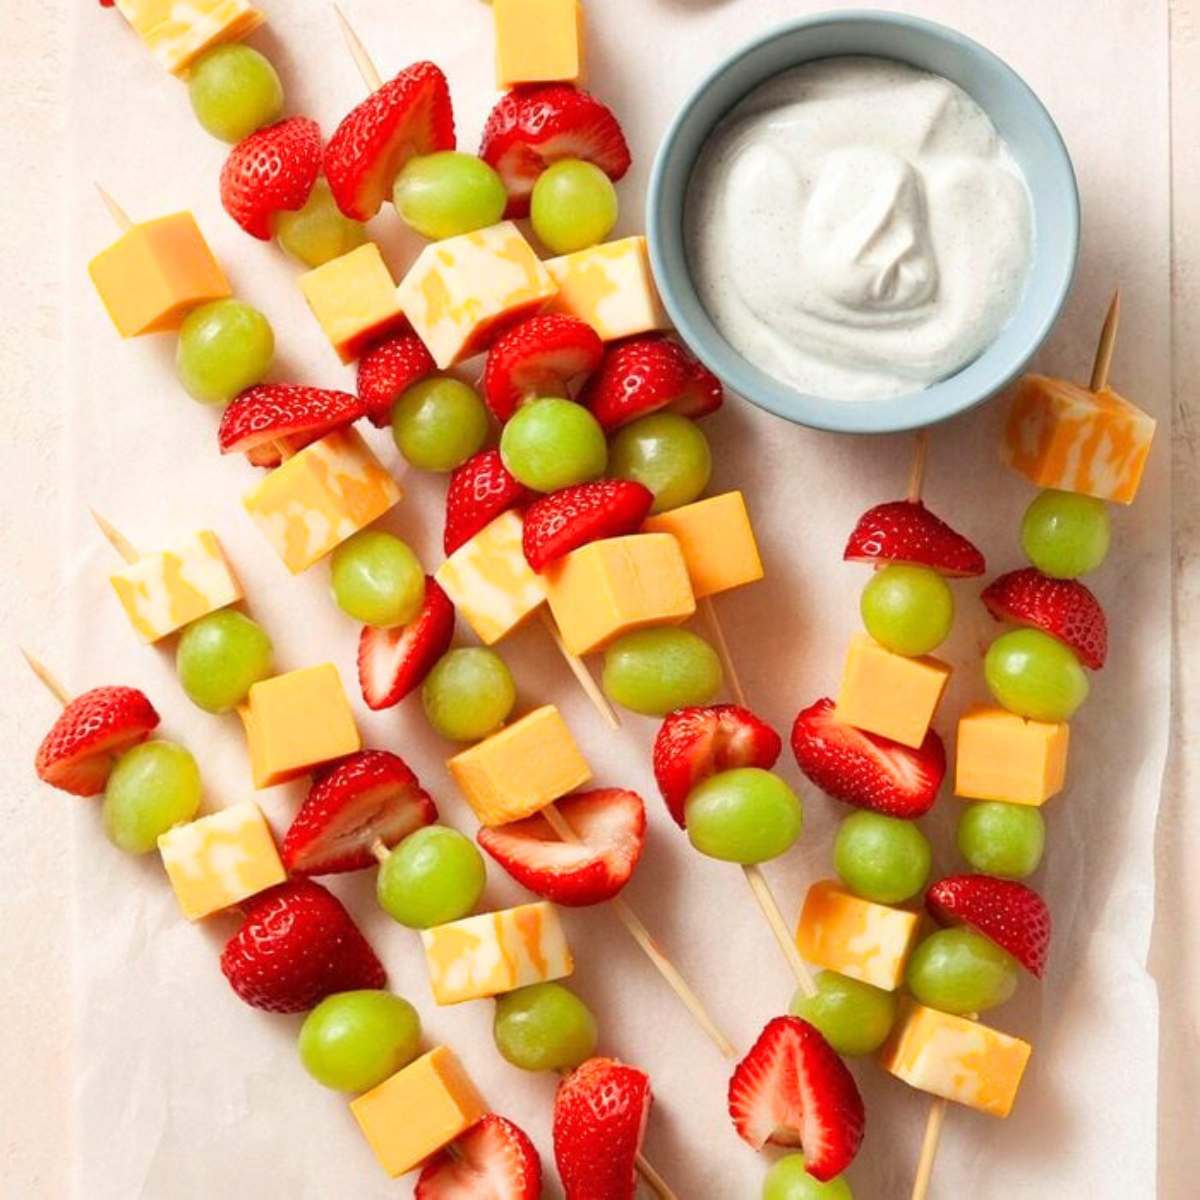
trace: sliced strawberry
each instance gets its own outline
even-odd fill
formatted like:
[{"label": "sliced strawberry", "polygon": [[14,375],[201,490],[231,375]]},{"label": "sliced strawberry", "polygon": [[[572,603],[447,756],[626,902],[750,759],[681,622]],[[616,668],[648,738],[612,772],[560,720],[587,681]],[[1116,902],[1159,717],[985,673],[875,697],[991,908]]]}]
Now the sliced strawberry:
[{"label": "sliced strawberry", "polygon": [[392,191],[394,180],[411,157],[455,148],[454,118],[448,84],[442,71],[430,61],[415,62],[369,96],[344,118],[327,144],[324,160],[325,175],[342,214],[364,222],[375,216]]},{"label": "sliced strawberry", "polygon": [[1086,667],[1097,671],[1105,665],[1108,647],[1108,630],[1105,614],[1095,595],[1079,581],[1049,577],[1035,568],[1030,567],[1003,574],[984,589],[981,598],[991,615],[997,619],[1036,628],[1062,641],[1072,648]]},{"label": "sliced strawberry", "polygon": [[422,1169],[414,1191],[415,1200],[537,1200],[541,1193],[542,1170],[539,1156],[531,1140],[517,1125],[495,1113],[489,1113],[454,1142],[428,1160]]},{"label": "sliced strawberry", "polygon": [[729,1111],[739,1136],[758,1151],[768,1143],[803,1148],[807,1173],[824,1182],[843,1172],[856,1155],[864,1134],[865,1112],[860,1093],[847,1067],[814,1026],[792,1015],[771,1019],[746,1057],[736,1067],[727,1090]]},{"label": "sliced strawberry", "polygon": [[883,503],[870,509],[860,517],[846,544],[844,560],[869,564],[896,563],[925,566],[952,577],[980,576],[986,569],[985,558],[975,545],[927,509],[921,501],[902,500]]},{"label": "sliced strawberry", "polygon": [[87,691],[68,703],[39,747],[35,761],[36,774],[46,783],[75,795],[92,796],[103,791],[118,755],[144,740],[159,723],[159,716],[145,695],[138,688],[111,686]]},{"label": "sliced strawberry", "polygon": [[221,453],[243,452],[253,465],[271,468],[278,466],[282,460],[282,448],[294,453],[336,429],[349,425],[364,415],[365,407],[360,398],[347,392],[286,384],[258,384],[240,393],[224,410],[217,434]]},{"label": "sliced strawberry", "polygon": [[387,629],[364,626],[360,638],[358,653],[358,676],[364,700],[371,709],[380,710],[394,706],[423,682],[428,673],[449,647],[454,632],[455,618],[454,606],[444,591],[432,576],[427,576],[423,605],[417,617],[406,626]]},{"label": "sliced strawberry", "polygon": [[524,553],[529,565],[539,573],[549,564],[588,542],[633,533],[640,528],[653,502],[653,493],[639,482],[620,480],[601,480],[568,487],[540,498],[530,505],[526,513],[523,534]]},{"label": "sliced strawberry", "polygon": [[433,358],[419,337],[410,332],[391,336],[370,346],[359,359],[357,370],[357,389],[371,424],[381,428],[390,425],[394,403],[409,387],[435,372],[436,368]]},{"label": "sliced strawberry", "polygon": [[504,467],[499,450],[489,449],[478,453],[452,472],[447,490],[444,538],[444,553],[449,556],[502,513],[523,502],[530,493]]},{"label": "sliced strawberry", "polygon": [[685,828],[685,804],[687,797],[696,785],[712,774],[741,767],[771,768],[778,759],[782,746],[780,735],[748,709],[729,704],[677,709],[666,717],[656,737],[653,749],[653,770],[661,793],[673,818],[681,828]]},{"label": "sliced strawberry", "polygon": [[322,159],[321,136],[317,122],[297,115],[258,130],[234,146],[228,156],[221,172],[220,189],[222,204],[234,221],[251,235],[265,241],[272,237],[272,216],[281,211],[296,211],[304,206],[320,172]]},{"label": "sliced strawberry", "polygon": [[567,157],[592,162],[616,182],[627,172],[631,161],[628,147],[618,122],[610,109],[588,93],[563,82],[520,87],[504,95],[493,108],[483,130],[480,156],[498,171],[509,193],[506,217],[526,217],[534,183],[543,170],[553,162]]},{"label": "sliced strawberry", "polygon": [[991,940],[1011,955],[1036,978],[1042,978],[1048,956],[1051,934],[1051,917],[1046,904],[1036,892],[1022,883],[979,874],[964,874],[945,878],[930,886],[926,894],[926,908],[942,924],[965,924]]}]

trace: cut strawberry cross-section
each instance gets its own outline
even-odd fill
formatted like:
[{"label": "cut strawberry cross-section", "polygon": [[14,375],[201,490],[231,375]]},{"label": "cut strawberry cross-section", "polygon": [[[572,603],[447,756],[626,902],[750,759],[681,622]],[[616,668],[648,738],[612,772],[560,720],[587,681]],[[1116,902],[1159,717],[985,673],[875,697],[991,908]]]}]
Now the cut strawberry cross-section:
[{"label": "cut strawberry cross-section", "polygon": [[494,416],[501,422],[507,421],[522,402],[542,396],[568,396],[571,382],[594,371],[603,357],[603,344],[598,334],[585,322],[566,314],[542,314],[524,321],[504,333],[493,345],[488,354],[481,383],[485,399]]},{"label": "cut strawberry cross-section", "polygon": [[1106,661],[1108,645],[1108,632],[1105,614],[1095,595],[1078,580],[1058,579],[1047,576],[1035,568],[1031,567],[1003,574],[987,586],[980,597],[994,618],[1039,629],[1072,647],[1085,667],[1100,670]]},{"label": "cut strawberry cross-section", "polygon": [[452,472],[447,491],[444,536],[444,551],[447,557],[504,512],[524,502],[529,496],[528,490],[513,477],[504,466],[498,449],[493,448],[477,453]]},{"label": "cut strawberry cross-section", "polygon": [[366,414],[373,425],[382,428],[390,425],[395,401],[411,386],[435,372],[435,362],[421,339],[412,333],[402,333],[387,338],[373,345],[360,357],[357,370],[358,393],[366,408]]},{"label": "cut strawberry cross-section", "polygon": [[568,487],[539,498],[527,509],[523,531],[523,548],[528,563],[537,572],[578,547],[593,541],[633,533],[640,528],[653,502],[653,493],[639,482],[623,480],[600,480]]},{"label": "cut strawberry cross-section", "polygon": [[221,453],[243,452],[253,465],[272,469],[281,463],[284,449],[294,453],[336,429],[349,425],[364,415],[365,406],[359,397],[347,392],[288,384],[258,384],[244,391],[234,398],[223,413],[218,432]]},{"label": "cut strawberry cross-section", "polygon": [[846,544],[844,560],[869,564],[896,563],[929,567],[947,576],[956,577],[978,576],[986,571],[985,558],[975,545],[926,508],[922,502],[902,500],[883,503],[870,509],[860,517]]},{"label": "cut strawberry cross-section", "polygon": [[1035,891],[1022,883],[979,874],[964,874],[945,878],[930,886],[926,894],[926,908],[942,924],[965,924],[996,943],[1038,979],[1042,977],[1048,956],[1051,934],[1051,918],[1046,904]]},{"label": "cut strawberry cross-section", "polygon": [[449,647],[454,632],[455,616],[454,606],[444,591],[432,576],[426,576],[425,594],[421,610],[413,621],[404,626],[387,629],[365,626],[360,636],[358,655],[358,673],[363,699],[372,710],[379,710],[394,706],[423,682],[429,672]]},{"label": "cut strawberry cross-section", "polygon": [[542,1169],[539,1156],[530,1138],[514,1122],[490,1112],[451,1145],[429,1159],[422,1169],[414,1191],[415,1200],[536,1200],[541,1194]]},{"label": "cut strawberry cross-section", "polygon": [[236,223],[254,237],[266,241],[272,237],[272,217],[280,211],[297,211],[305,205],[321,170],[322,153],[320,129],[315,121],[297,115],[258,130],[234,146],[227,158],[220,176],[220,193],[223,206]]}]

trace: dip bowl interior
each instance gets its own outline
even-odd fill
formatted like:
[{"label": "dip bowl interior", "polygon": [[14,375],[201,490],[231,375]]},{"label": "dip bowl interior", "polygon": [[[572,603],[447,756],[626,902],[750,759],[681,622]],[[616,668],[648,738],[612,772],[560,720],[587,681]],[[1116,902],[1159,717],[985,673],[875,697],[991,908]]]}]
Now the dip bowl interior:
[{"label": "dip bowl interior", "polygon": [[[1056,126],[1037,96],[1012,69],[984,47],[949,28],[903,14],[851,11],[810,16],[775,29],[731,54],[701,82],[674,118],[659,149],[651,175],[647,203],[647,232],[653,269],[665,305],[681,337],[727,385],[755,405],[808,427],[842,432],[881,433],[924,427],[963,412],[999,391],[1017,375],[1049,334],[1068,293],[1075,268],[1079,236],[1079,199],[1071,160]],[[967,92],[988,115],[1024,173],[1030,193],[1033,223],[1032,256],[1024,294],[1007,325],[980,356],[947,378],[906,396],[870,401],[836,401],[804,393],[762,371],[732,348],[707,314],[691,278],[684,234],[685,197],[693,167],[710,131],[749,92],[779,73],[813,60],[844,55],[867,55],[897,60],[949,79]]]}]

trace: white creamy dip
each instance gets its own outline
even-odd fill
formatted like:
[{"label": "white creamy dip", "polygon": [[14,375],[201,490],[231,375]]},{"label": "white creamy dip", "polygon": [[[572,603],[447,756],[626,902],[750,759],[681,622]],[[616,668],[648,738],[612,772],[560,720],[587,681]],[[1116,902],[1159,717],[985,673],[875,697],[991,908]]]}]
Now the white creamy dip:
[{"label": "white creamy dip", "polygon": [[915,392],[965,366],[995,338],[1020,300],[1031,256],[1031,205],[1023,174],[986,114],[962,89],[945,79],[884,58],[844,57],[818,61],[784,73],[756,89],[712,132],[689,182],[685,233],[690,266],[702,302],[730,345],[763,371],[805,392],[836,400],[870,401]]}]

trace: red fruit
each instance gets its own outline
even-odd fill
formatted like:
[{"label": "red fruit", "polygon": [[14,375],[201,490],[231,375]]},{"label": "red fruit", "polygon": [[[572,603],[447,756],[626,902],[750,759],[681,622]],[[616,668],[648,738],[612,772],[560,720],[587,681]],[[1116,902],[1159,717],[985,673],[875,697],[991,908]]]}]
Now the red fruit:
[{"label": "red fruit", "polygon": [[563,842],[540,814],[501,826],[481,828],[476,836],[479,843],[520,885],[546,899],[565,906],[581,907],[609,900],[627,884],[644,850],[646,822],[644,804],[633,791],[611,788],[575,794],[557,802],[558,811],[577,833],[578,843]]},{"label": "red fruit", "polygon": [[568,487],[539,498],[526,511],[523,535],[524,554],[530,566],[539,573],[550,563],[588,542],[633,533],[639,529],[653,502],[653,493],[641,483],[621,480],[602,480]]},{"label": "red fruit", "polygon": [[843,556],[846,561],[874,564],[891,562],[926,566],[952,578],[982,575],[986,568],[984,556],[972,543],[928,510],[921,501],[902,500],[884,503],[869,509],[859,520],[849,538]]},{"label": "red fruit", "polygon": [[221,201],[226,211],[246,232],[264,241],[272,237],[271,219],[277,212],[298,210],[305,204],[321,169],[321,136],[317,122],[297,115],[258,130],[234,146],[227,158],[220,176]]},{"label": "red fruit", "polygon": [[855,1156],[863,1138],[865,1123],[864,1105],[853,1077],[843,1062],[814,1026],[794,1016],[781,1016],[770,1021],[746,1057],[736,1067],[727,1090],[729,1111],[739,1136],[758,1151],[767,1143],[803,1148],[807,1172],[820,1181],[827,1181],[844,1171]]},{"label": "red fruit", "polygon": [[505,468],[498,449],[489,449],[478,453],[452,472],[446,496],[446,518],[444,534],[444,552],[448,556],[504,512],[524,501],[529,493]]},{"label": "red fruit", "polygon": [[595,1057],[586,1061],[560,1083],[554,1103],[553,1134],[555,1158],[567,1200],[633,1200],[637,1189],[636,1159],[642,1145],[652,1099],[649,1077],[642,1071],[612,1059]]},{"label": "red fruit", "polygon": [[453,1149],[441,1150],[425,1163],[415,1187],[414,1200],[537,1200],[541,1193],[542,1170],[538,1153],[528,1136],[512,1122],[494,1113],[489,1113],[453,1143]]},{"label": "red fruit", "polygon": [[35,761],[36,774],[46,783],[75,795],[90,796],[102,793],[118,755],[144,740],[159,723],[159,716],[145,695],[138,689],[111,685],[87,691],[68,703],[39,747]]},{"label": "red fruit", "polygon": [[748,709],[729,704],[677,709],[666,717],[656,737],[653,749],[653,770],[661,793],[673,818],[681,828],[685,828],[685,803],[688,795],[702,780],[717,772],[743,767],[771,768],[779,757],[782,745],[779,735]]},{"label": "red fruit", "polygon": [[359,359],[357,370],[358,393],[365,406],[366,414],[373,425],[382,428],[390,425],[394,403],[408,388],[435,372],[436,367],[431,355],[419,337],[411,333],[401,333],[387,338],[369,347]]},{"label": "red fruit", "polygon": [[454,121],[449,88],[443,73],[433,62],[423,61],[412,64],[369,96],[342,120],[329,142],[324,155],[324,172],[338,206],[345,216],[364,222],[375,216],[386,199],[390,197],[395,179],[411,157],[456,148]]},{"label": "red fruit", "polygon": [[434,577],[426,576],[425,595],[421,610],[413,621],[403,627],[384,629],[364,625],[360,638],[358,653],[358,675],[363,698],[370,709],[379,710],[394,706],[424,681],[430,670],[449,647],[454,632],[455,614],[453,605]]},{"label": "red fruit", "polygon": [[480,156],[500,173],[509,195],[506,217],[528,216],[530,195],[537,178],[549,164],[568,157],[592,162],[616,182],[630,168],[630,153],[620,126],[610,109],[587,92],[561,82],[520,87],[503,95],[490,113],[483,131]]},{"label": "red fruit", "polygon": [[236,994],[249,1006],[286,1014],[309,1010],[327,996],[340,991],[382,988],[386,982],[386,971],[340,901],[322,886],[306,878],[286,881],[241,903],[245,916],[241,927],[229,940],[221,954],[221,968]]},{"label": "red fruit", "polygon": [[352,423],[364,415],[365,407],[359,397],[341,391],[286,384],[258,384],[244,391],[234,398],[223,413],[218,432],[220,453],[243,452],[254,466],[277,467],[282,460],[281,446],[294,453],[332,431]]},{"label": "red fruit", "polygon": [[926,907],[933,917],[944,924],[965,924],[991,940],[1011,955],[1029,972],[1040,979],[1045,971],[1051,935],[1051,917],[1046,904],[1036,892],[1024,884],[980,874],[964,874],[945,878],[930,886],[926,894]]},{"label": "red fruit", "polygon": [[1076,580],[1056,579],[1045,575],[1035,568],[1030,567],[1003,574],[984,589],[981,598],[991,615],[997,619],[1034,627],[1062,641],[1072,648],[1086,667],[1097,671],[1105,665],[1108,647],[1108,633],[1106,617],[1100,603],[1088,588]]},{"label": "red fruit", "polygon": [[935,802],[946,772],[946,756],[943,741],[931,728],[919,749],[913,749],[881,736],[861,731],[836,719],[834,701],[824,697],[797,714],[791,734],[791,746],[801,771],[820,789],[841,802],[908,820],[925,814]]}]

